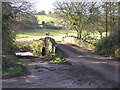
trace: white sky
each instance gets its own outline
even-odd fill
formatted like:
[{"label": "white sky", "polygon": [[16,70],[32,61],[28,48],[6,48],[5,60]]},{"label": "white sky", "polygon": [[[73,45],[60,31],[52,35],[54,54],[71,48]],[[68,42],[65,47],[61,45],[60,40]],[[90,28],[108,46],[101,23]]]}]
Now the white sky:
[{"label": "white sky", "polygon": [[[39,11],[45,10],[46,13],[50,12],[48,11],[53,11],[54,6],[53,5],[54,2],[57,1],[73,1],[75,0],[30,0],[30,3],[32,1],[32,2],[36,2],[34,5],[34,9],[35,7],[36,11],[40,12]],[[120,1],[118,0],[83,0],[88,2],[95,1],[93,2],[98,1],[96,2],[101,1]],[[76,1],[80,1],[82,0],[78,0]],[[29,0],[28,0],[28,1],[29,1]]]},{"label": "white sky", "polygon": [[[35,0],[32,2],[36,2],[34,5],[36,10],[39,12],[40,11],[45,10],[45,11],[47,14],[50,10],[52,12],[54,7],[53,4],[54,2],[59,1],[75,1],[73,0]],[[86,1],[100,1],[98,0],[83,0]],[[77,0],[80,1],[82,0]]]},{"label": "white sky", "polygon": [[56,0],[37,0],[33,2],[37,2],[34,4],[36,10],[39,11],[45,10],[46,13],[50,12],[48,11],[53,11],[52,7],[53,8],[54,7],[53,4]]}]

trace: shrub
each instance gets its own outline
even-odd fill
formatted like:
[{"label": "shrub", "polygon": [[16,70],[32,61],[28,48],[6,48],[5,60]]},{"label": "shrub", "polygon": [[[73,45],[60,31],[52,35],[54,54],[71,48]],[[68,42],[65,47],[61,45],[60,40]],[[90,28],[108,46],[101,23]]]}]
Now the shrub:
[{"label": "shrub", "polygon": [[45,24],[44,23],[43,28],[48,29],[58,29],[58,27],[50,24]]},{"label": "shrub", "polygon": [[[3,49],[2,50],[3,54],[13,54],[14,52],[14,47],[13,42],[14,44],[15,34],[14,35],[13,31],[11,27],[11,22],[12,24],[14,17],[13,19],[13,14],[9,11],[6,10],[6,12],[2,13],[2,40],[5,42],[2,42],[2,47]],[[4,4],[3,5],[4,7]]]},{"label": "shrub", "polygon": [[45,60],[46,59],[52,64],[70,64],[70,63],[66,61],[66,57],[68,57],[58,48],[56,48],[56,50],[55,54],[51,55],[49,55],[45,56]]},{"label": "shrub", "polygon": [[120,59],[120,48],[118,48],[115,52],[115,57],[118,59]]},{"label": "shrub", "polygon": [[13,14],[14,10],[10,5],[10,3],[5,2],[3,3],[2,4],[2,41],[3,39],[2,46],[2,74],[3,78],[8,77],[13,77],[18,75],[23,74],[24,70],[25,67],[23,66],[22,65],[20,61],[18,61],[14,53],[16,52],[14,51],[18,48],[16,48],[14,40],[15,40],[15,32],[14,34],[12,26],[13,22],[17,21],[16,20],[14,16],[16,15]]},{"label": "shrub", "polygon": [[2,78],[11,78],[17,76],[24,75],[22,74],[28,73],[27,69],[25,68],[26,67],[21,64],[23,63],[19,61],[18,58],[17,59],[14,55],[10,55],[10,56],[7,57],[9,58],[3,57],[2,60],[3,60],[2,63]]},{"label": "shrub", "polygon": [[111,56],[114,57],[115,56],[115,52],[118,48],[118,39],[120,39],[120,37],[119,37],[115,35],[111,35],[106,38],[107,37],[105,37],[100,40],[98,40],[100,41],[96,43],[95,51],[99,54],[107,56]]}]

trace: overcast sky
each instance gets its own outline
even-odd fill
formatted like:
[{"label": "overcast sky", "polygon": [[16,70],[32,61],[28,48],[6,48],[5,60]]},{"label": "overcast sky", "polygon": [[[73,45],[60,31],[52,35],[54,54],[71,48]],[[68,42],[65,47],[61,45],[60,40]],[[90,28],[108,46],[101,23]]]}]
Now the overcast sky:
[{"label": "overcast sky", "polygon": [[[50,12],[48,11],[53,11],[54,6],[53,3],[57,1],[74,1],[76,0],[30,0],[30,3],[31,1],[35,2],[34,7],[35,8],[37,12],[44,10],[45,10],[46,13]],[[101,1],[106,1],[106,0],[85,0],[83,0],[88,2],[95,1],[93,2],[98,1],[96,2]],[[113,0],[114,1],[120,1],[118,0]],[[76,1],[81,1],[82,0],[78,0]],[[108,1],[112,1],[111,0],[107,0]],[[28,1],[29,1],[29,0],[28,0]]]},{"label": "overcast sky", "polygon": [[50,12],[48,11],[53,11],[52,7],[53,8],[54,7],[53,4],[56,0],[35,0],[37,1],[33,1],[35,2],[34,6],[35,8],[38,12],[42,10],[45,10],[46,13]]},{"label": "overcast sky", "polygon": [[[34,6],[37,12],[44,10],[45,10],[45,11],[47,14],[50,10],[52,12],[54,7],[53,3],[57,1],[75,1],[73,0],[35,0],[32,2],[35,2]],[[87,1],[100,1],[98,0],[84,0]],[[81,0],[77,0],[79,1]]]}]

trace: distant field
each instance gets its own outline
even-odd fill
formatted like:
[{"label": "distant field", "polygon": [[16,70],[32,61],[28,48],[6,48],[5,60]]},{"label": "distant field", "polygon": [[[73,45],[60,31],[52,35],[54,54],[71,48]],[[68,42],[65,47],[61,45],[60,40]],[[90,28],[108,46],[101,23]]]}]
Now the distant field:
[{"label": "distant field", "polygon": [[[56,40],[57,41],[61,41],[62,37],[67,35],[64,34],[64,30],[52,29],[34,29],[36,30],[31,30],[24,32],[18,32],[20,33],[16,35],[16,40],[23,41],[30,41],[34,39],[38,39],[42,37],[45,37],[47,32],[50,32],[50,35],[48,36],[50,36]],[[77,35],[76,32],[77,31],[71,30],[69,30],[69,35]]]},{"label": "distant field", "polygon": [[[42,21],[48,22],[53,21],[54,22],[59,21],[57,20],[59,19],[50,17],[43,15],[35,15],[35,16],[37,19],[39,24],[42,24]],[[60,19],[59,20],[60,22]]]},{"label": "distant field", "polygon": [[45,23],[53,21],[55,23],[52,25],[57,26],[61,26],[60,23],[61,21],[62,23],[63,19],[61,19],[50,17],[43,15],[35,15],[35,16],[37,19],[39,24],[42,24],[42,21],[45,21]]},{"label": "distant field", "polygon": [[[64,34],[64,30],[52,29],[35,29],[33,30],[29,30],[28,32],[28,30],[24,32],[20,32],[17,34],[16,35],[16,40],[21,41],[32,41],[34,39],[38,39],[42,37],[46,37],[46,33],[50,32],[50,35],[49,36],[53,38],[57,41],[61,41],[63,36],[67,36]],[[71,36],[72,35],[76,36],[77,34],[75,30],[69,30],[69,34],[67,35]],[[94,38],[100,39],[100,37],[99,33],[96,33],[94,36]],[[82,35],[84,35],[85,31],[84,32],[83,30]],[[105,32],[104,31],[103,36],[105,36]],[[91,35],[92,37],[92,32]]]}]

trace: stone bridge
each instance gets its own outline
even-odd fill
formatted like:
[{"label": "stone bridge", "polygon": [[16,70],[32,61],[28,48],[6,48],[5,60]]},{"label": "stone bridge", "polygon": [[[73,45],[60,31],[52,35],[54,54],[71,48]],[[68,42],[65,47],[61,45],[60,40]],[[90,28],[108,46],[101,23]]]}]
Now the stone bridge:
[{"label": "stone bridge", "polygon": [[34,40],[33,43],[30,44],[30,46],[34,52],[38,53],[43,56],[50,53],[52,54],[55,53],[56,48],[57,44],[56,44],[55,40],[50,37],[44,37],[46,38],[41,38],[37,40]]}]

